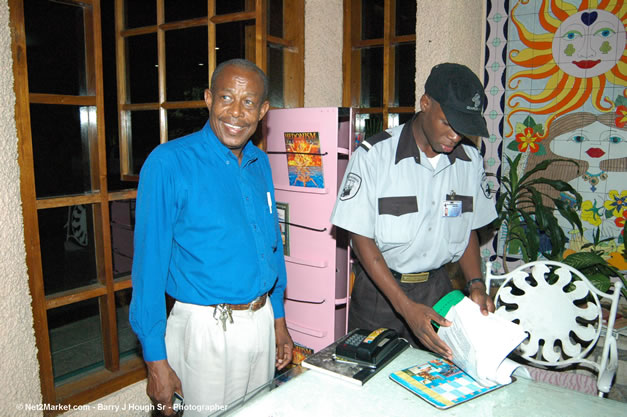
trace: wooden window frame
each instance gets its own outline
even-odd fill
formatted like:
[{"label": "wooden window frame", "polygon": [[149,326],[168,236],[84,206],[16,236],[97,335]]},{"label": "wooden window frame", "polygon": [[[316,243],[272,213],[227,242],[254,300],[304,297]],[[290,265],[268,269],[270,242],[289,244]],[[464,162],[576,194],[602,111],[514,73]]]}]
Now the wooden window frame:
[{"label": "wooden window frame", "polygon": [[[395,36],[395,10],[396,0],[384,0],[384,23],[383,38],[361,40],[362,29],[361,14],[361,0],[344,0],[344,36],[343,59],[343,106],[356,108],[356,113],[365,114],[383,114],[383,128],[391,127],[389,121],[389,115],[396,113],[415,113],[415,106],[389,106],[394,98],[395,82],[395,65],[394,46],[402,44],[416,43],[416,34],[410,35]],[[383,107],[360,107],[361,79],[360,50],[366,47],[383,47],[383,95],[382,99]]]},{"label": "wooden window frame", "polygon": [[[288,52],[284,57],[284,107],[302,107],[304,103],[304,32],[303,28],[304,8],[304,0],[284,0],[283,15],[284,28],[282,38],[268,35],[267,20],[268,0],[246,0],[246,11],[227,14],[215,14],[217,0],[207,0],[208,16],[165,23],[164,0],[157,0],[157,25],[125,29],[124,24],[124,2],[129,0],[116,0],[116,43],[118,92],[120,164],[121,179],[125,181],[138,181],[138,174],[133,172],[132,162],[131,111],[159,110],[159,144],[175,138],[168,138],[167,110],[205,108],[206,104],[203,100],[189,101],[167,101],[165,35],[168,30],[207,26],[208,40],[208,52],[207,85],[217,64],[216,49],[216,25],[222,23],[254,20],[254,33],[247,33],[247,37],[254,40],[254,52],[252,46],[246,53],[246,58],[256,63],[262,70],[267,71],[267,46],[276,45]],[[129,103],[126,57],[126,41],[129,37],[154,33],[157,37],[158,69],[158,102],[150,103]],[[260,147],[265,148],[263,142]]]},{"label": "wooden window frame", "polygon": [[[15,109],[19,148],[20,181],[23,210],[26,253],[39,364],[41,389],[44,404],[78,405],[90,402],[146,377],[144,363],[139,357],[121,362],[119,357],[115,297],[116,292],[131,288],[130,275],[113,280],[113,273],[109,205],[111,201],[136,198],[136,190],[109,193],[107,184],[101,27],[100,0],[90,0],[70,1],[83,9],[86,49],[85,54],[87,91],[82,95],[43,94],[29,92],[24,11],[24,0],[9,0],[16,101]],[[46,104],[80,106],[88,106],[95,110],[95,120],[89,119],[87,131],[90,152],[92,191],[80,195],[40,198],[36,197],[30,109],[30,104]],[[42,260],[39,235],[38,210],[70,206],[80,204],[93,205],[93,218],[97,279],[97,283],[45,296]],[[55,388],[47,313],[51,309],[91,299],[98,299],[100,321],[103,343],[104,369],[87,374],[75,381],[66,383]],[[43,411],[46,416],[56,415],[61,411]]]}]

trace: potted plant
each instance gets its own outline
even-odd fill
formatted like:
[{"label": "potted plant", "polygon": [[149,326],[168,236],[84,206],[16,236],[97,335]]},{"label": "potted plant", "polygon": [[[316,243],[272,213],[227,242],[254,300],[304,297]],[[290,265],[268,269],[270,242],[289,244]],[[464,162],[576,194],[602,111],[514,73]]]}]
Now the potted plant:
[{"label": "potted plant", "polygon": [[[539,175],[555,162],[577,163],[573,161],[562,159],[548,159],[539,163],[519,177],[518,169],[522,154],[518,154],[513,160],[505,155],[509,168],[508,172],[501,178],[501,187],[496,205],[498,216],[493,225],[503,233],[504,246],[503,251],[503,264],[505,272],[508,273],[507,254],[513,252],[520,252],[525,263],[537,260],[540,253],[540,238],[543,234],[550,242],[550,253],[543,253],[547,258],[555,259],[561,256],[568,240],[556,216],[556,211],[583,235],[582,225],[577,212],[582,203],[582,197],[576,190],[565,181],[548,179]],[[574,198],[575,204],[570,204],[557,197],[553,197],[538,189],[541,184],[560,193],[568,193]]]}]

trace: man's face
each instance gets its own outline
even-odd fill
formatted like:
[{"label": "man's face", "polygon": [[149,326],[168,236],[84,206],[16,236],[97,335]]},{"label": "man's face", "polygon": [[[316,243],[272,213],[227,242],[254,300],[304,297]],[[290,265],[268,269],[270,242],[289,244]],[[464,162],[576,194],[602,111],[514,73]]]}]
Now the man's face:
[{"label": "man's face", "polygon": [[263,82],[261,78],[255,71],[232,65],[222,70],[211,89],[205,91],[205,99],[209,112],[209,120],[211,128],[221,142],[239,157],[243,148],[256,129],[258,123],[265,115],[269,107],[268,101],[262,101],[263,91]]},{"label": "man's face", "polygon": [[[450,153],[461,140],[462,136],[455,131],[448,122],[447,119],[438,102],[424,94],[420,101],[422,113],[426,114],[422,124],[422,128],[426,141],[425,145],[435,153]],[[431,157],[431,155],[423,149],[426,154]]]}]

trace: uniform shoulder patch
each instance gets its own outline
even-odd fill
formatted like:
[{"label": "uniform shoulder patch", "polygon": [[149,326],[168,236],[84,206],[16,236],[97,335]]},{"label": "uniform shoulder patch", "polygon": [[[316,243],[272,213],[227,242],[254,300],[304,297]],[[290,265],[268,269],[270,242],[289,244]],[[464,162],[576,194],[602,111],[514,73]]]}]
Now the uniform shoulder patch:
[{"label": "uniform shoulder patch", "polygon": [[388,132],[384,130],[364,140],[359,146],[363,148],[367,151],[369,151],[373,146],[382,141],[391,138],[391,136]]},{"label": "uniform shoulder patch", "polygon": [[360,176],[352,172],[350,172],[347,177],[343,188],[340,194],[339,199],[343,201],[348,200],[354,197],[358,192],[360,188],[361,182],[362,180]]},{"label": "uniform shoulder patch", "polygon": [[483,172],[481,182],[481,188],[486,198],[489,199],[491,198],[491,187],[487,177],[487,173]]}]

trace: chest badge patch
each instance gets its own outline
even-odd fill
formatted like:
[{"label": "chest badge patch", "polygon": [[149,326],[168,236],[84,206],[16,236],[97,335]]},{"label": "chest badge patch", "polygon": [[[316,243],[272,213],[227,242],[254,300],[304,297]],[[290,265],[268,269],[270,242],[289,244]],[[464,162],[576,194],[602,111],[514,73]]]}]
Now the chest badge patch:
[{"label": "chest badge patch", "polygon": [[491,191],[490,184],[488,181],[486,173],[484,172],[482,176],[481,187],[482,190],[486,198],[489,199],[491,198]]},{"label": "chest badge patch", "polygon": [[349,173],[343,188],[340,195],[339,199],[343,201],[348,200],[354,197],[358,192],[360,188],[361,182],[362,181],[361,177],[356,174],[351,172]]}]

